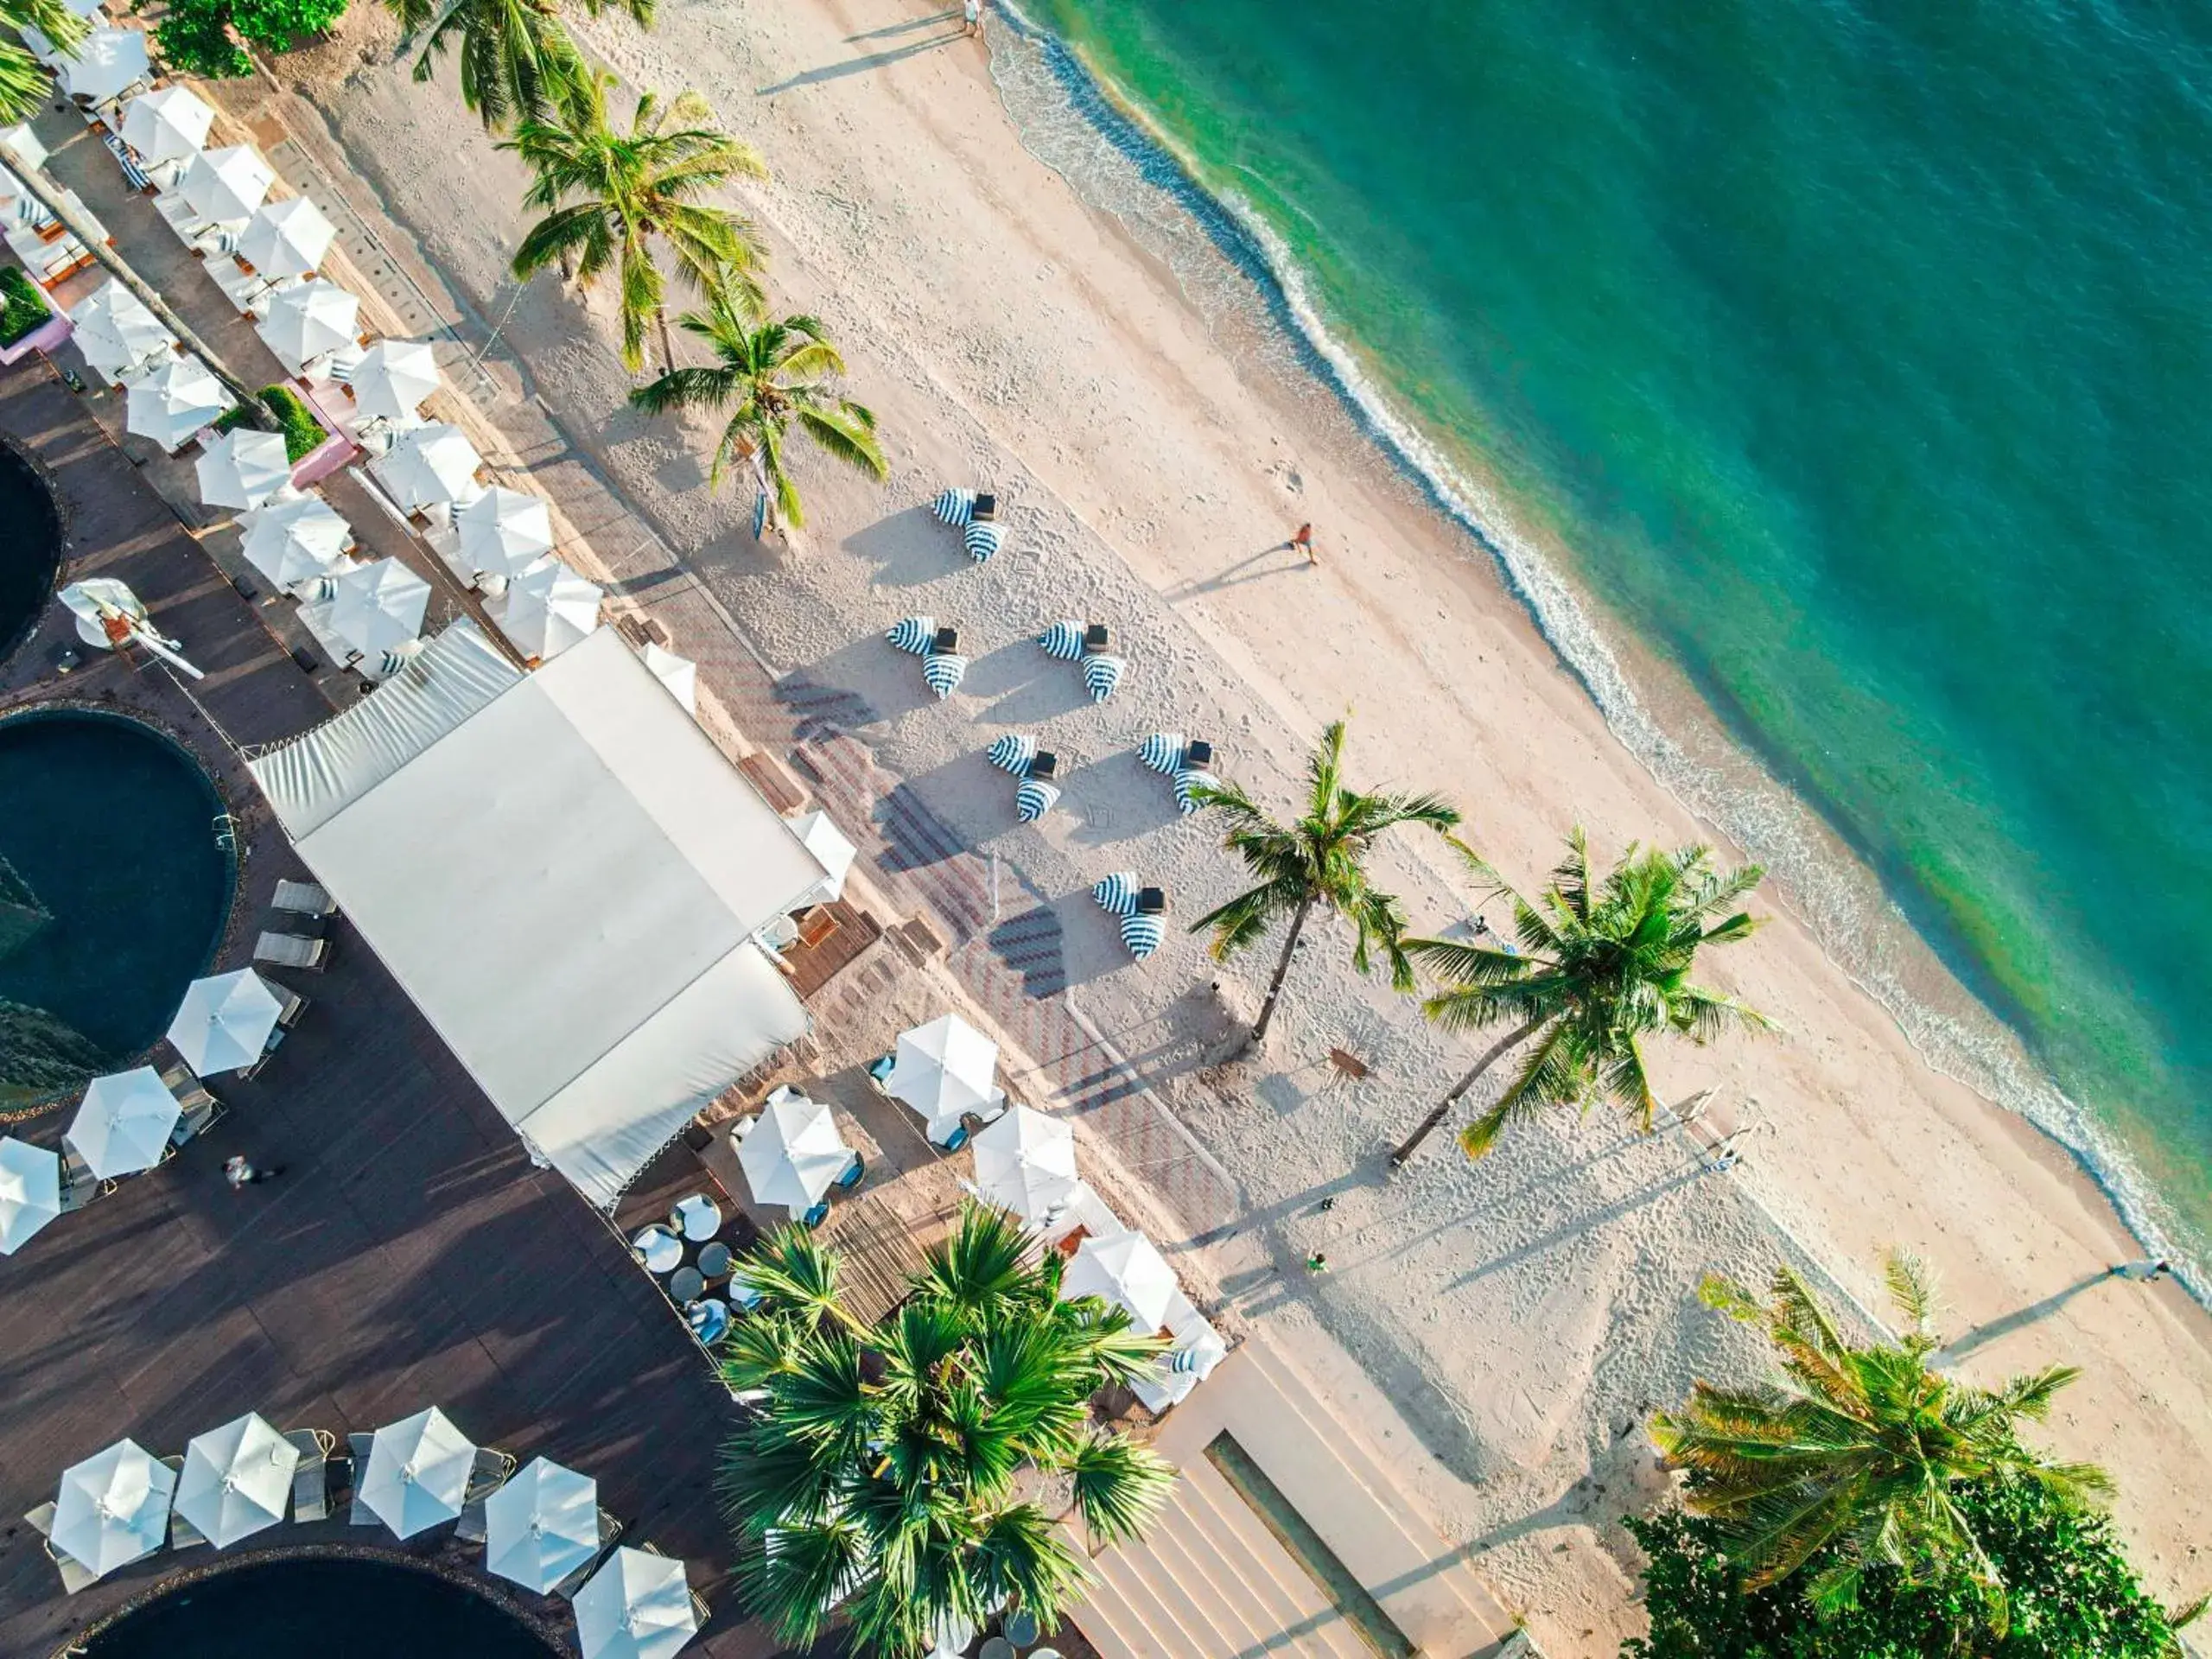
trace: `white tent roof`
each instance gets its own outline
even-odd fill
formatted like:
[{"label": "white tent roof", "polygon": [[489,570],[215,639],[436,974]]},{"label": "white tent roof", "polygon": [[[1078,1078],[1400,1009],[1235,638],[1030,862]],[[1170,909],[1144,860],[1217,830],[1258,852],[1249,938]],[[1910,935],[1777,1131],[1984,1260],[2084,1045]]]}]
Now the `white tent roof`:
[{"label": "white tent roof", "polygon": [[1103,1238],[1084,1238],[1064,1273],[1060,1294],[1066,1300],[1095,1295],[1128,1309],[1137,1330],[1150,1332],[1165,1325],[1170,1306],[1179,1288],[1174,1273],[1145,1235],[1133,1230]]},{"label": "white tent roof", "polygon": [[375,1432],[365,1466],[359,1478],[359,1498],[395,1535],[403,1539],[461,1514],[477,1448],[439,1408],[433,1407]]},{"label": "white tent roof", "polygon": [[214,118],[213,109],[188,87],[174,84],[143,93],[131,100],[124,112],[122,130],[123,140],[147,162],[187,158],[203,148]]},{"label": "white tent roof", "polygon": [[424,342],[385,338],[369,347],[350,381],[357,410],[365,417],[399,420],[415,417],[422,403],[439,388],[440,381],[431,346]]},{"label": "white tent roof", "polygon": [[249,218],[264,198],[275,175],[270,167],[251,146],[238,145],[202,151],[190,162],[180,186],[188,205],[203,218],[214,222],[232,222]]},{"label": "white tent roof", "polygon": [[783,1205],[798,1215],[817,1203],[852,1162],[852,1150],[840,1136],[830,1106],[792,1093],[772,1099],[739,1147],[741,1166],[757,1203]]},{"label": "white tent roof", "polygon": [[181,1111],[176,1100],[153,1067],[143,1066],[92,1079],[64,1138],[99,1179],[110,1179],[154,1167],[160,1160]]},{"label": "white tent roof", "polygon": [[349,291],[327,281],[314,281],[279,290],[267,303],[266,315],[256,325],[257,332],[279,360],[296,373],[309,360],[353,341],[359,328],[359,299]]},{"label": "white tent roof", "polygon": [[312,200],[301,195],[262,206],[240,235],[238,253],[262,276],[271,279],[314,272],[336,237],[336,229]]},{"label": "white tent roof", "polygon": [[621,1546],[576,1593],[573,1603],[583,1659],[671,1659],[688,1643],[697,1627],[683,1561]]},{"label": "white tent roof", "polygon": [[175,340],[141,300],[111,277],[104,285],[70,309],[68,315],[73,328],[73,340],[89,364],[102,372],[113,377],[174,348]]},{"label": "white tent roof", "polygon": [[171,454],[232,406],[232,398],[199,358],[169,355],[126,385],[125,425],[128,432],[149,439]]},{"label": "white tent roof", "polygon": [[427,582],[394,557],[388,556],[368,564],[356,565],[335,577],[329,618],[330,629],[358,651],[368,655],[396,650],[418,637],[432,592]]},{"label": "white tent roof", "polygon": [[1020,1104],[978,1133],[972,1142],[976,1186],[984,1201],[1010,1210],[1028,1222],[1039,1223],[1071,1196],[1077,1180],[1073,1135],[1069,1124]]},{"label": "white tent roof", "polygon": [[[640,649],[641,660],[688,713],[696,715],[696,664],[649,640]],[[832,871],[842,887],[842,875]],[[809,850],[820,851],[810,846]]]},{"label": "white tent roof", "polygon": [[550,552],[556,544],[547,501],[542,496],[494,486],[458,512],[456,520],[461,551],[475,572],[510,578],[518,577],[542,556]]},{"label": "white tent roof", "polygon": [[222,1427],[194,1437],[187,1446],[174,1497],[174,1509],[219,1549],[285,1521],[300,1451],[263,1418],[251,1412]]},{"label": "white tent roof", "polygon": [[237,427],[205,448],[194,464],[202,499],[207,505],[245,509],[258,507],[289,480],[290,466],[283,437],[276,434]]},{"label": "white tent roof", "polygon": [[242,539],[242,552],[252,566],[270,581],[286,588],[330,572],[343,561],[351,529],[346,520],[320,495],[306,493],[273,499],[251,513]]},{"label": "white tent roof", "polygon": [[0,1137],[0,1255],[10,1255],[60,1213],[60,1159],[56,1153],[10,1137]]},{"label": "white tent roof", "polygon": [[486,1568],[542,1595],[595,1556],[599,1548],[596,1484],[591,1478],[539,1456],[492,1496],[486,1504]]},{"label": "white tent roof", "polygon": [[56,67],[64,90],[73,97],[84,97],[97,104],[110,100],[135,83],[147,78],[150,73],[145,31],[133,29],[95,28],[72,54],[60,59]]},{"label": "white tent roof", "polygon": [[254,969],[248,968],[193,981],[167,1033],[168,1039],[194,1071],[202,1076],[244,1069],[257,1063],[283,1009],[283,1002]]},{"label": "white tent roof", "polygon": [[842,899],[845,879],[857,855],[856,849],[825,812],[818,809],[808,812],[793,820],[793,830],[823,865],[830,878],[817,896],[826,902]]},{"label": "white tent roof", "polygon": [[598,628],[603,591],[556,559],[543,558],[514,579],[492,608],[503,632],[526,658],[538,662],[553,658],[588,636]]},{"label": "white tent roof", "polygon": [[[635,1173],[702,1106],[807,1026],[804,1009],[749,936],[823,879],[822,868],[613,631],[603,629],[527,677],[499,656],[473,626],[460,621],[348,712],[250,764],[304,859],[512,1126],[594,1202],[610,1206]],[[499,859],[422,860],[422,846],[499,847]]]}]

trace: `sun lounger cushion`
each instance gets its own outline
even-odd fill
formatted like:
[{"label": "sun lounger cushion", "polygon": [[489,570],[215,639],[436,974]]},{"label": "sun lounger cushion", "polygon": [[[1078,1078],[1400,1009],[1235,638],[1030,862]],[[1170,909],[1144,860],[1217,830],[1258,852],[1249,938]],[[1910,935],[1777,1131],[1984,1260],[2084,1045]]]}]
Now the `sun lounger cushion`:
[{"label": "sun lounger cushion", "polygon": [[962,682],[969,666],[969,658],[958,653],[933,653],[924,659],[923,676],[925,684],[940,699],[947,698]]},{"label": "sun lounger cushion", "polygon": [[1102,702],[1112,696],[1125,672],[1126,664],[1119,656],[1098,654],[1084,658],[1082,668],[1084,683],[1094,702]]},{"label": "sun lounger cushion", "polygon": [[963,528],[970,523],[977,493],[972,489],[948,488],[938,496],[932,505],[932,512],[945,524],[957,528]]},{"label": "sun lounger cushion", "polygon": [[1116,872],[1106,876],[1095,885],[1091,891],[1094,899],[1108,913],[1118,916],[1128,916],[1135,913],[1138,879],[1133,872]]},{"label": "sun lounger cushion", "polygon": [[1035,822],[1046,815],[1060,797],[1061,791],[1052,785],[1035,779],[1027,779],[1020,783],[1014,794],[1018,818],[1024,823]]},{"label": "sun lounger cushion", "polygon": [[995,523],[969,523],[963,531],[963,544],[968,554],[974,562],[980,564],[987,562],[1000,550],[1004,539],[1004,528]]},{"label": "sun lounger cushion", "polygon": [[1211,773],[1201,769],[1180,770],[1175,774],[1173,786],[1175,800],[1180,813],[1187,817],[1199,810],[1200,803],[1194,798],[1194,791],[1218,788],[1218,780]]},{"label": "sun lounger cushion", "polygon": [[319,884],[280,879],[276,885],[273,904],[276,908],[297,913],[316,916],[327,916],[335,912],[336,907],[327,891]]},{"label": "sun lounger cushion", "polygon": [[1033,736],[1007,734],[995,740],[987,752],[987,759],[992,766],[1018,777],[1023,776],[1037,753],[1037,741]]},{"label": "sun lounger cushion", "polygon": [[1154,733],[1144,739],[1138,751],[1142,764],[1154,772],[1170,776],[1181,770],[1185,749],[1185,738],[1180,733]]},{"label": "sun lounger cushion", "polygon": [[1064,620],[1054,623],[1039,637],[1039,644],[1047,655],[1058,660],[1075,661],[1081,656],[1086,624],[1079,620]]},{"label": "sun lounger cushion", "polygon": [[902,619],[887,632],[886,639],[896,648],[917,655],[926,653],[938,632],[934,619],[926,615],[915,615]]}]

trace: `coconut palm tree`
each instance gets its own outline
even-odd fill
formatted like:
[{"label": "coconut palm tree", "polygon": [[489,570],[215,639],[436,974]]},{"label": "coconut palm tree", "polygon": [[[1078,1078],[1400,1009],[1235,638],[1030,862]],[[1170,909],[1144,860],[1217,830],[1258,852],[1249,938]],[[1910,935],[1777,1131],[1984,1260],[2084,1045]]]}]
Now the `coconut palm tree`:
[{"label": "coconut palm tree", "polygon": [[1174,1476],[1153,1452],[1091,1424],[1088,1402],[1099,1387],[1142,1375],[1162,1344],[1130,1329],[1128,1313],[1095,1300],[1059,1300],[1060,1258],[1045,1251],[1005,1212],[971,1205],[910,1283],[910,1295],[881,1325],[868,1328],[836,1297],[835,1257],[796,1230],[785,1230],[765,1275],[747,1258],[747,1278],[764,1293],[763,1307],[735,1327],[721,1367],[733,1390],[761,1390],[754,1418],[728,1443],[718,1484],[734,1533],[747,1606],[792,1647],[808,1646],[836,1618],[848,1624],[855,1646],[903,1659],[926,1652],[947,1622],[981,1623],[988,1609],[1008,1599],[1051,1629],[1081,1590],[1084,1563],[1045,1507],[1016,1493],[1025,1471],[1068,1482],[1074,1509],[1100,1540],[1135,1537],[1163,1500]]},{"label": "coconut palm tree", "polygon": [[818,320],[801,314],[776,321],[751,321],[749,296],[717,293],[706,310],[683,315],[678,326],[709,343],[716,361],[710,366],[673,367],[630,396],[632,404],[652,414],[699,407],[729,414],[710,468],[710,486],[717,486],[733,458],[750,461],[776,512],[793,525],[804,525],[803,505],[785,464],[786,441],[794,423],[817,448],[880,482],[888,474],[869,409],[825,389],[826,380],[844,372],[844,362]]},{"label": "coconut palm tree", "polygon": [[742,217],[703,198],[736,177],[766,178],[766,169],[755,150],[709,126],[712,112],[699,94],[686,91],[664,105],[650,92],[639,99],[627,135],[617,136],[607,124],[606,96],[612,75],[592,75],[549,117],[525,118],[502,148],[518,152],[537,174],[525,204],[551,210],[526,232],[512,264],[516,276],[525,279],[552,264],[588,289],[611,269],[620,280],[624,362],[634,371],[642,365],[646,327],[658,327],[666,368],[674,366],[656,244],[672,259],[677,276],[697,292],[759,301],[749,274],[760,261],[752,227]]},{"label": "coconut palm tree", "polygon": [[1277,920],[1288,919],[1285,942],[1249,1041],[1261,1042],[1268,1030],[1301,933],[1316,906],[1324,906],[1349,920],[1355,932],[1353,966],[1364,975],[1379,951],[1398,990],[1410,992],[1416,982],[1401,944],[1405,921],[1398,899],[1371,885],[1365,861],[1377,836],[1390,828],[1412,823],[1446,833],[1460,821],[1457,810],[1435,796],[1359,792],[1342,781],[1346,723],[1339,720],[1327,728],[1307,763],[1308,796],[1305,815],[1287,823],[1277,823],[1236,787],[1217,785],[1196,788],[1192,793],[1199,804],[1229,819],[1223,846],[1243,860],[1257,884],[1193,923],[1192,931],[1212,928],[1211,954],[1224,962],[1254,945]]},{"label": "coconut palm tree", "polygon": [[1746,1389],[1719,1389],[1699,1381],[1681,1412],[1655,1417],[1652,1434],[1665,1456],[1688,1471],[1688,1508],[1720,1522],[1749,1589],[1785,1580],[1820,1549],[1831,1554],[1805,1586],[1815,1609],[1830,1613],[1853,1605],[1864,1570],[1881,1562],[1922,1583],[1961,1572],[1980,1588],[2002,1630],[2005,1587],[1955,1496],[1964,1481],[2036,1480],[2070,1501],[2083,1502],[2109,1492],[2109,1478],[2092,1464],[2051,1464],[2017,1439],[2018,1425],[2044,1417],[2055,1395],[2080,1373],[2058,1365],[1983,1390],[1929,1366],[1942,1340],[1929,1330],[1935,1296],[1927,1274],[1910,1255],[1892,1253],[1886,1264],[1887,1287],[1907,1327],[1900,1339],[1853,1347],[1794,1269],[1777,1268],[1765,1303],[1744,1287],[1714,1275],[1702,1287],[1707,1304],[1763,1331],[1781,1362],[1781,1381]]},{"label": "coconut palm tree", "polygon": [[36,113],[51,87],[50,71],[33,54],[20,36],[24,28],[35,29],[60,51],[71,51],[79,45],[88,32],[88,23],[60,0],[0,0],[0,124],[25,120]]},{"label": "coconut palm tree", "polygon": [[[457,56],[461,92],[466,106],[478,113],[486,131],[504,130],[514,119],[549,120],[566,99],[589,87],[590,73],[563,22],[560,0],[385,0],[409,42],[421,41],[412,72],[417,83],[433,79],[438,60],[450,50]],[[587,14],[596,17],[611,4],[645,28],[652,22],[655,0],[582,0]]]},{"label": "coconut palm tree", "polygon": [[1764,877],[1758,865],[1725,874],[1712,868],[1707,848],[1692,846],[1671,853],[1630,845],[1601,882],[1592,881],[1586,838],[1579,826],[1569,833],[1567,855],[1534,902],[1511,891],[1471,848],[1459,847],[1477,876],[1511,899],[1518,944],[1437,938],[1407,939],[1406,954],[1442,975],[1447,985],[1423,1003],[1428,1016],[1449,1030],[1472,1031],[1508,1027],[1390,1156],[1400,1166],[1499,1058],[1531,1039],[1536,1039],[1497,1102],[1458,1137],[1469,1158],[1484,1156],[1506,1126],[1554,1105],[1610,1099],[1624,1108],[1640,1130],[1649,1131],[1657,1105],[1646,1070],[1643,1039],[1663,1032],[1703,1042],[1728,1028],[1772,1029],[1766,1015],[1688,980],[1700,949],[1746,938],[1758,924],[1732,906]]}]

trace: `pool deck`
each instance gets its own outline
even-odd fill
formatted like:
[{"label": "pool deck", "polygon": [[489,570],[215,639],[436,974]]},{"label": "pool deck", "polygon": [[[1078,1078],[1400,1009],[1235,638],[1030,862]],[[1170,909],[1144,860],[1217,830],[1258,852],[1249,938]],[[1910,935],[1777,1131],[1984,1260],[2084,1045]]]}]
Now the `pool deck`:
[{"label": "pool deck", "polygon": [[[22,1512],[52,1497],[60,1469],[128,1433],[158,1456],[249,1408],[282,1427],[367,1431],[435,1402],[481,1443],[558,1459],[592,1475],[628,1536],[685,1559],[715,1617],[690,1652],[716,1659],[753,1659],[778,1649],[739,1612],[709,1486],[713,1448],[730,1425],[729,1401],[616,1235],[551,1172],[532,1168],[512,1133],[370,951],[340,924],[327,972],[276,975],[315,1001],[303,1022],[256,1081],[216,1080],[230,1114],[168,1164],[48,1227],[0,1269],[0,1655],[34,1659],[177,1572],[208,1565],[212,1551],[163,1552],[67,1598]],[[108,573],[127,581],[208,675],[188,699],[170,676],[99,654],[65,679],[52,677],[48,654],[67,627],[54,613],[0,670],[0,712],[60,697],[149,716],[187,742],[213,769],[247,832],[239,914],[218,967],[239,966],[277,878],[303,874],[207,719],[243,744],[299,732],[333,711],[325,684],[307,675],[41,359],[0,370],[0,429],[40,460],[62,497],[70,544],[64,579]],[[338,1522],[272,1530],[271,1543],[391,1541]],[[275,1182],[233,1193],[219,1168],[234,1151],[285,1173]],[[445,1528],[408,1553],[467,1560]],[[59,1140],[58,1114],[16,1128],[42,1144]]]}]

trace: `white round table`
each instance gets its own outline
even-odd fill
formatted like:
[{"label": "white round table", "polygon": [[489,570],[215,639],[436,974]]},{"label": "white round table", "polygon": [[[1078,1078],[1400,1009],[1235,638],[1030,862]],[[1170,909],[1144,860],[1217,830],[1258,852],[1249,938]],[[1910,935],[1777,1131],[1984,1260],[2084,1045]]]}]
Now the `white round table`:
[{"label": "white round table", "polygon": [[642,1229],[632,1240],[632,1246],[639,1254],[649,1272],[658,1274],[669,1273],[681,1264],[684,1255],[682,1242],[664,1226],[656,1224]]}]

